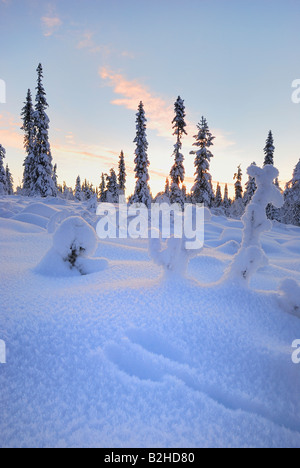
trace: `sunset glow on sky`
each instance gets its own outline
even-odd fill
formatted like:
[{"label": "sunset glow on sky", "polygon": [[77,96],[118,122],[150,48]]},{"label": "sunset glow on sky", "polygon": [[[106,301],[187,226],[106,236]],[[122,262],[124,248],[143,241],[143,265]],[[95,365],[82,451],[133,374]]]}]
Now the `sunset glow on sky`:
[{"label": "sunset glow on sky", "polygon": [[148,130],[151,188],[154,194],[162,189],[171,167],[174,139],[171,126],[175,99],[180,95],[185,102],[188,135],[183,140],[187,187],[191,187],[194,177],[192,146],[197,123],[205,116],[212,132],[216,137],[212,151],[214,155],[210,170],[214,182],[233,184],[233,174],[241,163],[246,183],[246,168],[254,161],[261,166],[264,158],[263,150],[269,129],[273,132],[275,144],[275,165],[279,168],[281,185],[290,178],[300,155],[300,106],[291,101],[293,79],[300,78],[299,43],[300,1],[238,0],[189,0],[182,2],[175,0],[58,0],[54,1],[28,0],[0,0],[0,17],[1,57],[0,78],[6,82],[6,104],[0,104],[0,143],[7,149],[7,160],[17,185],[21,183],[24,156],[20,114],[29,87],[35,95],[37,64],[41,62],[44,68],[44,84],[49,105],[50,137],[53,159],[57,163],[59,181],[74,187],[77,174],[99,186],[101,173],[117,166],[120,150],[125,152],[128,173],[127,194],[133,190],[135,116],[139,102],[143,101],[148,122]]}]

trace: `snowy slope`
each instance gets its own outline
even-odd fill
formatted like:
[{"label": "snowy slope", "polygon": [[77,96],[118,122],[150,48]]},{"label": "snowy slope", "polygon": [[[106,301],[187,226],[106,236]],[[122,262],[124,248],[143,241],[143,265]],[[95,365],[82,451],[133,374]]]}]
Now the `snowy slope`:
[{"label": "snowy slope", "polygon": [[300,283],[300,228],[276,224],[271,232],[262,237],[262,246],[271,263],[253,277],[249,290],[223,280],[225,271],[238,249],[242,236],[242,222],[215,216],[205,225],[205,249],[189,263],[189,279],[162,280],[162,270],[151,261],[148,254],[148,242],[144,240],[108,240],[99,242],[95,256],[108,259],[108,268],[85,276],[56,277],[38,272],[37,267],[51,248],[54,228],[66,216],[81,216],[93,225],[97,218],[82,204],[57,200],[32,200],[15,197],[0,198],[0,234],[1,282],[0,339],[5,340],[7,348],[7,364],[0,365],[0,447],[79,447],[225,447],[300,447],[300,366],[292,363],[292,342],[300,337],[300,319],[286,313],[279,303],[278,288],[283,279],[290,278]]}]

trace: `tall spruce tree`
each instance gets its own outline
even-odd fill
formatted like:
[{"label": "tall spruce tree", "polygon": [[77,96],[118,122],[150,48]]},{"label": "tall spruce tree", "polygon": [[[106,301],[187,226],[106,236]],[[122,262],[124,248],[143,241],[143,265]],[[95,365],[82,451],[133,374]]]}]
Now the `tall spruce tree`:
[{"label": "tall spruce tree", "polygon": [[6,175],[6,183],[7,193],[8,195],[12,195],[14,194],[13,183],[14,182],[13,179],[12,175],[9,169],[8,165],[6,165],[6,171],[5,169]]},{"label": "tall spruce tree", "polygon": [[174,105],[175,111],[175,116],[172,122],[174,131],[172,135],[176,135],[177,140],[174,146],[174,150],[173,154],[174,158],[174,164],[170,172],[171,182],[171,186],[170,197],[171,203],[179,203],[183,208],[185,200],[182,190],[180,186],[184,181],[185,173],[184,164],[183,166],[184,157],[181,153],[182,144],[181,140],[183,135],[187,133],[185,129],[186,125],[185,120],[185,109],[184,102],[179,95]]},{"label": "tall spruce tree", "polygon": [[106,201],[109,203],[118,203],[119,199],[119,188],[118,186],[116,173],[113,167],[110,171],[110,175],[106,175],[107,183],[107,187],[106,185],[107,190],[106,197]]},{"label": "tall spruce tree", "polygon": [[55,195],[57,194],[58,190],[58,183],[57,168],[57,164],[55,164],[53,169],[53,173],[52,178],[55,188]]},{"label": "tall spruce tree", "polygon": [[225,213],[228,217],[231,204],[229,197],[228,184],[226,184],[225,187],[224,192],[223,205]]},{"label": "tall spruce tree", "polygon": [[217,183],[216,195],[214,201],[214,207],[219,208],[222,204],[223,201],[222,198],[221,188],[219,183]]},{"label": "tall spruce tree", "polygon": [[272,131],[269,131],[268,137],[266,141],[266,145],[264,149],[265,157],[264,162],[264,166],[269,165],[274,165],[274,151],[275,151],[273,135],[272,136]]},{"label": "tall spruce tree", "polygon": [[119,163],[118,167],[119,171],[118,176],[118,181],[119,189],[121,194],[125,194],[126,184],[126,172],[125,159],[123,151],[121,151],[119,159]]},{"label": "tall spruce tree", "polygon": [[131,203],[140,203],[145,205],[149,208],[151,204],[151,197],[149,185],[148,183],[150,178],[149,175],[148,168],[150,164],[147,153],[148,145],[146,133],[146,121],[144,107],[142,102],[140,102],[136,116],[136,137],[133,142],[136,143],[135,158],[135,174],[136,182],[135,191],[131,199]]},{"label": "tall spruce tree", "polygon": [[282,221],[287,224],[292,224],[300,227],[300,159],[294,170],[292,180],[286,185],[286,189],[284,193],[284,198],[285,200],[284,205],[281,211],[282,215]]},{"label": "tall spruce tree", "polygon": [[[248,180],[245,186],[245,190],[243,200],[246,207],[251,201],[257,189],[255,178],[250,175],[249,176]],[[254,163],[253,161],[252,165],[256,165],[255,161]]]},{"label": "tall spruce tree", "polygon": [[196,141],[193,145],[199,148],[197,151],[191,151],[190,154],[196,155],[194,164],[196,169],[195,176],[195,183],[192,189],[192,198],[195,203],[201,203],[210,208],[214,199],[214,194],[212,189],[211,176],[209,172],[210,165],[210,161],[213,156],[209,148],[213,145],[214,135],[213,137],[210,131],[206,119],[202,117],[201,121],[197,126],[198,132],[194,137]]},{"label": "tall spruce tree", "polygon": [[0,143],[0,195],[7,195],[7,191],[8,193],[7,187],[6,174],[4,166],[4,160],[6,156],[6,151],[2,145]]},{"label": "tall spruce tree", "polygon": [[99,188],[99,201],[101,202],[105,202],[106,200],[106,181],[104,173],[102,173],[101,178],[101,182]]},{"label": "tall spruce tree", "polygon": [[235,181],[236,179],[235,186],[235,200],[237,200],[242,199],[243,195],[242,180],[242,175],[241,164],[240,166],[239,164],[237,173],[235,173],[234,178]]},{"label": "tall spruce tree", "polygon": [[30,89],[28,90],[25,103],[23,108],[21,112],[21,116],[23,123],[21,128],[24,132],[24,147],[26,155],[23,165],[24,166],[22,186],[24,196],[25,195],[30,195],[32,191],[32,180],[35,167],[34,151],[35,135],[34,112],[32,101],[32,97]]},{"label": "tall spruce tree", "polygon": [[75,191],[74,196],[76,201],[82,201],[83,197],[82,193],[81,182],[80,176],[78,176],[76,180]]},{"label": "tall spruce tree", "polygon": [[37,89],[34,117],[34,122],[36,130],[34,145],[34,169],[32,174],[31,195],[37,195],[43,197],[52,196],[56,196],[56,189],[53,180],[53,171],[52,158],[49,140],[48,129],[49,131],[49,119],[46,112],[48,105],[45,92],[42,81],[43,77],[43,69],[40,63],[37,69],[38,74],[36,91]]}]

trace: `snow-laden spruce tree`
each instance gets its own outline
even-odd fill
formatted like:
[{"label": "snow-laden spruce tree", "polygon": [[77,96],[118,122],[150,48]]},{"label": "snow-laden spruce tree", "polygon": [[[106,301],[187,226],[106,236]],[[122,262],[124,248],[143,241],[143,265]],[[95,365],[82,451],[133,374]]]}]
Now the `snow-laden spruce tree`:
[{"label": "snow-laden spruce tree", "polygon": [[21,116],[23,124],[21,128],[24,132],[24,147],[26,155],[23,165],[24,166],[22,186],[23,194],[27,196],[31,194],[32,188],[32,179],[35,168],[34,150],[35,136],[34,112],[31,92],[29,88],[28,90],[25,103],[21,113]]},{"label": "snow-laden spruce tree", "polygon": [[146,133],[146,121],[144,107],[142,102],[140,102],[136,116],[136,137],[133,142],[136,143],[135,158],[135,172],[136,184],[134,193],[130,200],[132,204],[133,203],[140,203],[145,205],[149,208],[151,204],[151,195],[149,185],[148,183],[150,178],[149,175],[148,168],[150,164],[147,153],[148,145]]},{"label": "snow-laden spruce tree", "polygon": [[172,122],[174,131],[172,135],[176,135],[176,143],[174,146],[174,150],[173,154],[174,158],[174,164],[170,171],[171,183],[170,199],[171,203],[179,203],[183,209],[185,201],[184,195],[180,186],[184,181],[185,171],[183,163],[184,161],[184,157],[181,152],[182,146],[182,136],[187,133],[185,129],[186,125],[185,120],[185,109],[184,102],[179,95],[174,105],[175,109],[175,116]]},{"label": "snow-laden spruce tree", "polygon": [[282,222],[286,224],[292,224],[300,227],[300,159],[294,170],[292,180],[287,183],[284,195],[285,202],[283,207],[281,211]]},{"label": "snow-laden spruce tree", "polygon": [[7,189],[7,185],[6,172],[4,166],[4,160],[6,156],[6,151],[2,145],[0,145],[0,195],[7,195],[8,190]]},{"label": "snow-laden spruce tree", "polygon": [[223,202],[223,206],[225,213],[226,216],[229,216],[231,204],[231,202],[229,198],[228,184],[225,184],[224,195]]},{"label": "snow-laden spruce tree", "polygon": [[216,195],[214,201],[214,207],[218,208],[222,206],[223,202],[222,197],[221,188],[219,183],[217,183]]},{"label": "snow-laden spruce tree", "polygon": [[236,180],[235,185],[235,200],[241,199],[243,197],[242,178],[242,172],[241,167],[239,164],[237,173],[234,174],[234,180]]},{"label": "snow-laden spruce tree", "polygon": [[106,191],[106,201],[109,203],[118,203],[119,199],[119,190],[116,173],[113,167],[110,171],[110,175],[105,176],[107,180]]},{"label": "snow-laden spruce tree", "polygon": [[119,159],[119,163],[118,167],[119,171],[118,176],[118,181],[119,191],[121,195],[125,195],[126,183],[126,170],[124,153],[125,152],[121,151]]},{"label": "snow-laden spruce tree", "polygon": [[104,173],[102,173],[101,178],[101,182],[99,188],[99,201],[102,202],[106,202],[106,181]]},{"label": "snow-laden spruce tree", "polygon": [[43,69],[40,63],[37,69],[38,77],[36,91],[37,89],[35,110],[34,114],[35,136],[33,152],[34,154],[34,168],[32,172],[31,187],[30,194],[43,197],[52,196],[56,196],[56,189],[53,180],[53,171],[52,158],[49,140],[48,129],[49,131],[49,119],[46,112],[48,105],[46,98],[46,95],[42,81],[43,77]]},{"label": "snow-laden spruce tree", "polygon": [[57,164],[55,164],[53,170],[52,179],[54,184],[55,190],[55,195],[57,194],[58,190],[58,183],[57,168]]},{"label": "snow-laden spruce tree", "polygon": [[[257,187],[255,180],[255,177],[251,177],[249,174],[249,177],[245,187],[245,190],[243,198],[244,205],[247,206],[251,201],[256,191]],[[254,162],[251,164],[255,166],[257,164]]]},{"label": "snow-laden spruce tree", "polygon": [[6,151],[2,145],[0,145],[0,195],[7,195],[7,185],[6,174],[4,166],[4,160],[6,155]]},{"label": "snow-laden spruce tree", "polygon": [[9,168],[7,164],[6,167],[6,171],[5,169],[6,177],[6,183],[7,193],[8,195],[12,195],[14,194],[13,183],[13,178]]},{"label": "snow-laden spruce tree", "polygon": [[74,196],[76,201],[82,201],[83,199],[83,197],[81,185],[81,180],[79,175],[76,180],[75,191]]},{"label": "snow-laden spruce tree", "polygon": [[248,284],[252,275],[256,273],[258,269],[268,264],[268,260],[262,248],[260,240],[262,233],[271,230],[272,226],[272,222],[266,217],[266,207],[268,203],[272,203],[277,207],[281,207],[283,203],[283,196],[273,183],[274,179],[278,176],[278,170],[272,165],[266,165],[263,169],[253,165],[247,169],[248,175],[255,178],[257,189],[251,201],[248,205],[245,213],[242,219],[244,226],[242,243],[240,249],[229,268],[228,273],[228,278],[232,281],[236,281],[244,285]]},{"label": "snow-laden spruce tree", "polygon": [[266,144],[264,150],[265,157],[264,162],[264,166],[269,165],[274,165],[274,151],[275,151],[273,135],[272,136],[272,131],[269,131],[268,137],[266,141]]},{"label": "snow-laden spruce tree", "polygon": [[191,151],[190,154],[196,155],[194,164],[196,169],[195,174],[195,183],[192,189],[192,198],[194,203],[202,203],[207,207],[211,207],[214,197],[211,181],[211,176],[209,172],[210,165],[210,161],[213,156],[209,148],[213,145],[214,135],[213,137],[210,131],[206,119],[202,116],[201,122],[197,125],[198,133],[194,137],[196,141],[193,145],[199,148],[197,151]]}]

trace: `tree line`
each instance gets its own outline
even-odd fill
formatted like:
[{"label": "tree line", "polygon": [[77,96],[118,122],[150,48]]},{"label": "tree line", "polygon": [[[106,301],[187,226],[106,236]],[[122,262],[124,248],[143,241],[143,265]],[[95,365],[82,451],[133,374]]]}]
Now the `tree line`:
[{"label": "tree line", "polygon": [[[207,207],[215,210],[219,213],[236,218],[240,218],[257,189],[255,179],[250,176],[243,190],[241,165],[234,175],[235,194],[233,200],[229,196],[227,183],[223,193],[219,182],[214,192],[210,170],[210,162],[213,157],[212,148],[215,138],[210,131],[207,121],[203,116],[198,124],[193,145],[196,148],[189,153],[194,156],[195,182],[189,194],[184,183],[185,178],[184,157],[182,153],[182,139],[186,134],[185,109],[184,100],[179,96],[174,105],[174,118],[172,122],[173,135],[175,139],[173,154],[174,163],[166,180],[165,190],[154,197],[151,192],[149,171],[150,161],[148,156],[147,123],[143,102],[140,102],[136,116],[136,126],[134,170],[136,183],[134,192],[128,199],[129,203],[142,203],[148,206],[154,201],[163,201],[180,204],[183,208],[185,203],[202,203]],[[17,190],[18,194],[31,197],[54,197],[58,196],[79,201],[108,202],[117,203],[120,195],[125,195],[126,185],[126,168],[124,152],[122,150],[119,157],[118,173],[112,168],[107,175],[102,173],[99,186],[95,187],[86,180],[82,182],[79,175],[76,180],[74,189],[65,184],[58,185],[57,165],[53,163],[49,139],[49,119],[46,112],[48,105],[43,84],[43,69],[40,63],[37,69],[37,81],[35,102],[33,106],[31,90],[28,90],[21,116],[23,125],[25,156],[22,185]],[[293,224],[300,225],[300,159],[294,171],[292,179],[286,185],[284,193],[285,203],[283,208],[279,210],[270,205],[267,208],[267,214],[270,219]],[[8,166],[4,167],[5,150],[0,144],[0,195],[13,195],[13,179]],[[275,149],[272,131],[269,131],[264,150],[264,165],[274,165],[274,153]],[[280,191],[278,179],[274,183]]]}]

